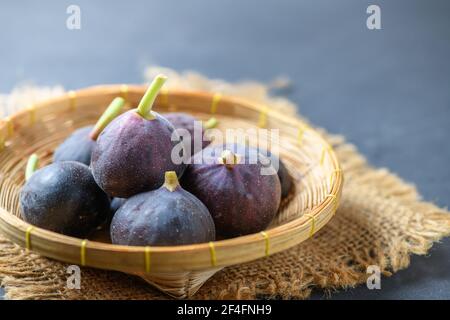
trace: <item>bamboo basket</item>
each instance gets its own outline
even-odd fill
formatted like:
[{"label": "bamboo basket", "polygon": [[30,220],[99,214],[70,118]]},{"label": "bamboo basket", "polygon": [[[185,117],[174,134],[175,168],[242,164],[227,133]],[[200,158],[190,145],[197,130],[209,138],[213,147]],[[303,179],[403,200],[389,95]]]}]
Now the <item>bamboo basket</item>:
[{"label": "bamboo basket", "polygon": [[32,226],[20,219],[19,193],[24,181],[24,170],[28,157],[33,153],[37,153],[43,165],[50,163],[54,149],[76,128],[94,123],[99,116],[114,97],[121,96],[127,101],[128,107],[137,105],[147,87],[135,85],[105,85],[70,92],[63,96],[34,105],[5,119],[0,122],[0,232],[12,241],[25,248],[41,255],[71,264],[118,271],[140,276],[157,288],[176,298],[189,298],[215,273],[226,266],[239,264],[266,257],[294,246],[310,238],[332,218],[338,206],[343,183],[343,175],[338,161],[330,145],[315,131],[295,117],[283,115],[267,107],[241,99],[202,92],[162,91],[155,102],[155,110],[162,113],[172,111],[190,112],[205,121],[213,114],[219,121],[219,129],[234,128],[259,128],[279,129],[279,153],[295,182],[289,197],[283,201],[277,216],[267,230],[259,233],[203,244],[163,247],[140,247],[112,245],[106,235],[96,235],[91,239],[80,239],[59,234]]}]

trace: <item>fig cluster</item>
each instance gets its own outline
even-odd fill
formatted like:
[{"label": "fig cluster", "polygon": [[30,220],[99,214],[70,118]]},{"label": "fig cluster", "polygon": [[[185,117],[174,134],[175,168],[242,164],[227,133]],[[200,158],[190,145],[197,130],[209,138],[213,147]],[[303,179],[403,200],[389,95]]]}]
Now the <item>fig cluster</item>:
[{"label": "fig cluster", "polygon": [[[20,203],[23,219],[33,225],[56,232],[77,237],[86,237],[102,226],[109,225],[112,244],[148,246],[182,245],[214,241],[217,237],[228,238],[258,232],[267,228],[279,209],[280,202],[290,191],[291,179],[284,165],[269,152],[236,144],[214,145],[206,132],[218,124],[214,117],[203,125],[194,117],[185,113],[171,113],[162,115],[152,110],[153,103],[166,78],[158,75],[148,89],[137,107],[122,113],[123,99],[116,98],[95,125],[81,128],[68,137],[55,151],[52,164],[37,170],[37,156],[31,157],[27,166],[26,182],[20,193]],[[261,174],[263,169],[273,168],[272,161],[278,161],[280,170],[268,174]],[[250,161],[256,156],[258,162]]]}]

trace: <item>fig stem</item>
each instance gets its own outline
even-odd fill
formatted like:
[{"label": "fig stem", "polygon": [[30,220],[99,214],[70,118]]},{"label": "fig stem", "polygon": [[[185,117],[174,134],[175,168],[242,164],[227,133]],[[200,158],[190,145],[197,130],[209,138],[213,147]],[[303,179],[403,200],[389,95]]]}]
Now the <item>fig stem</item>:
[{"label": "fig stem", "polygon": [[214,117],[211,118],[207,121],[206,121],[204,125],[204,129],[211,129],[216,127],[218,123],[218,120]]},{"label": "fig stem", "polygon": [[220,158],[219,158],[222,164],[223,164],[228,168],[230,169],[231,168],[238,163],[238,158],[236,154],[229,150],[224,150],[221,154]]},{"label": "fig stem", "polygon": [[163,185],[165,188],[172,192],[179,186],[179,183],[177,175],[175,171],[169,171],[165,172],[165,181]]},{"label": "fig stem", "polygon": [[32,154],[29,158],[27,164],[25,174],[25,178],[27,182],[36,170],[39,164],[39,159],[37,155],[36,154]]},{"label": "fig stem", "polygon": [[108,124],[120,114],[125,103],[124,99],[120,97],[116,97],[110,104],[99,119],[89,135],[92,140],[96,141],[98,137],[100,134]]},{"label": "fig stem", "polygon": [[161,88],[167,79],[167,77],[161,74],[156,76],[148,88],[141,100],[137,108],[137,113],[144,118],[148,120],[156,119],[155,117],[151,112],[153,104]]}]

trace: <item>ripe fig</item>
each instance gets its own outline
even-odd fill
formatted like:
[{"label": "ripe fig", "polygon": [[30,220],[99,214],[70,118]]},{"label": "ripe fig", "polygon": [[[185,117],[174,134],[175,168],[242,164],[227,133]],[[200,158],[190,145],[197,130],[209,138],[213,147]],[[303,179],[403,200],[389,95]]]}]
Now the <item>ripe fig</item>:
[{"label": "ripe fig", "polygon": [[[175,171],[180,177],[186,167],[182,162],[183,158],[172,160],[172,150],[178,143],[172,140],[172,135],[178,138],[174,128],[170,122],[157,113],[151,110],[154,101],[166,78],[160,75],[155,78],[136,109],[128,111],[115,119],[103,130],[99,137],[92,153],[91,166],[95,180],[106,193],[112,197],[128,198],[136,194],[158,188],[164,183],[162,172],[169,171]],[[183,145],[180,150],[184,151]]]},{"label": "ripe fig", "polygon": [[[183,140],[185,147],[187,153],[190,149],[190,153],[186,155],[186,159],[189,159],[191,156],[210,145],[212,141],[205,135],[205,130],[211,129],[217,126],[218,122],[216,118],[212,117],[202,125],[201,124],[200,120],[189,114],[180,112],[174,112],[165,114],[164,115],[168,121],[169,120],[178,132],[181,138],[184,139],[183,128],[188,134],[189,132],[190,139],[186,141]],[[195,143],[197,140],[197,144]]]},{"label": "ripe fig", "polygon": [[89,166],[91,161],[91,157],[92,151],[96,143],[95,141],[100,133],[121,111],[125,102],[124,98],[117,97],[112,102],[100,118],[95,126],[89,126],[83,127],[73,132],[55,151],[53,158],[53,162],[64,161],[75,161],[83,163]]},{"label": "ripe fig", "polygon": [[93,231],[106,219],[109,214],[110,203],[109,198],[96,184],[89,167],[81,163],[73,161],[64,161],[51,164],[34,172],[37,166],[38,158],[33,154],[28,163],[26,175],[27,181],[20,193],[20,204],[23,220],[35,226],[70,236],[85,237]]},{"label": "ripe fig", "polygon": [[146,246],[150,245],[157,246],[180,245],[208,242],[215,240],[215,229],[213,219],[204,204],[193,195],[181,188],[178,182],[177,175],[174,171],[165,172],[165,183],[159,189],[136,195],[128,199],[125,203],[116,213],[113,218],[110,231],[112,243],[126,245]]},{"label": "ripe fig", "polygon": [[203,202],[209,210],[214,220],[217,234],[227,238],[258,232],[265,229],[274,218],[279,207],[281,198],[281,191],[280,182],[273,168],[268,169],[262,163],[263,156],[254,149],[234,144],[222,146],[211,146],[194,155],[192,163],[188,167],[183,177],[182,186]]}]

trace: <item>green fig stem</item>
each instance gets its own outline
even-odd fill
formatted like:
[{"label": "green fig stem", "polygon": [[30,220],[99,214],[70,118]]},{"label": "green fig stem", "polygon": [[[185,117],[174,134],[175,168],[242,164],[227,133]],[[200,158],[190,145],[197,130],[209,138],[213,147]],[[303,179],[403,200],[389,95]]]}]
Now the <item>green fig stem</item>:
[{"label": "green fig stem", "polygon": [[165,181],[163,185],[165,188],[172,192],[179,186],[179,183],[177,175],[175,171],[169,171],[165,172]]},{"label": "green fig stem", "polygon": [[228,150],[224,150],[221,154],[220,159],[219,157],[220,162],[230,169],[234,167],[233,166],[237,164],[239,160],[237,155],[232,152],[233,151]]},{"label": "green fig stem", "polygon": [[108,107],[99,119],[89,135],[92,140],[96,141],[98,137],[100,134],[108,124],[120,114],[125,104],[125,100],[124,99],[120,97],[116,97],[110,104]]},{"label": "green fig stem", "polygon": [[163,75],[157,75],[146,91],[137,108],[137,113],[144,118],[148,120],[152,120],[156,118],[151,112],[153,104],[160,90],[167,79],[167,77]]},{"label": "green fig stem", "polygon": [[36,154],[32,154],[29,158],[27,164],[25,174],[25,178],[27,182],[34,173],[36,171],[39,164],[39,159],[37,155]]},{"label": "green fig stem", "polygon": [[218,120],[214,117],[211,118],[207,121],[206,121],[204,125],[204,129],[211,129],[216,127],[218,123]]}]

